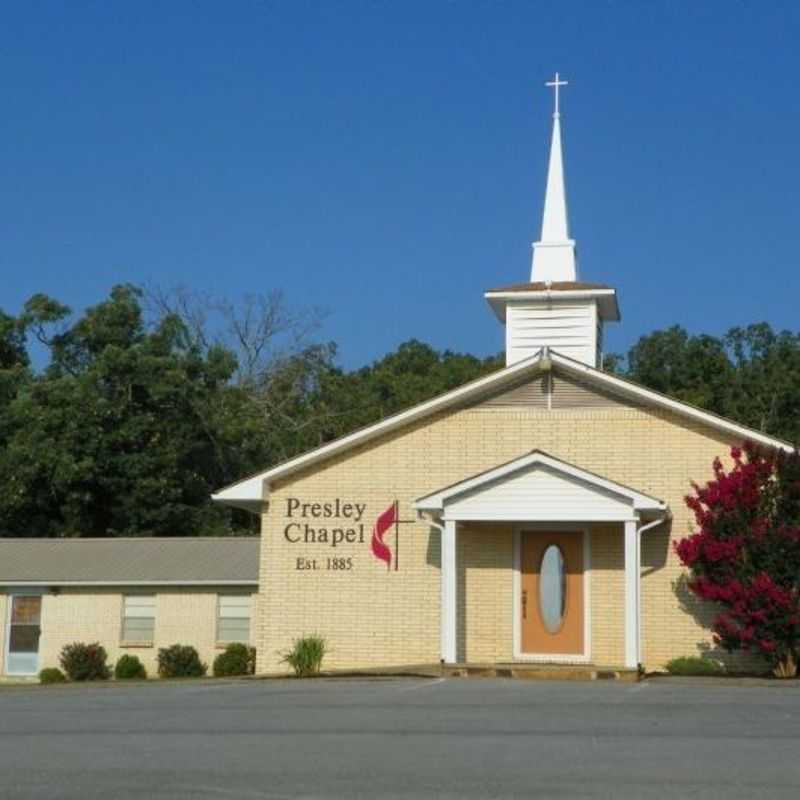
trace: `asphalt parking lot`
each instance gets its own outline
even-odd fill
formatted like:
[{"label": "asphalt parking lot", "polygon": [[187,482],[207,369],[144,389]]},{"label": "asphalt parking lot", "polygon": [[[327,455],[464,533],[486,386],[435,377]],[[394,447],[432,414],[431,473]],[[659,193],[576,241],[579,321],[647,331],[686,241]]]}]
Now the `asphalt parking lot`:
[{"label": "asphalt parking lot", "polygon": [[189,682],[134,685],[0,688],[0,796],[5,800],[36,798],[120,800],[126,798],[385,798],[436,797],[459,798],[795,798],[800,790],[800,686],[796,683],[752,688],[653,681],[638,684],[533,682],[508,680],[322,680],[307,681]]}]

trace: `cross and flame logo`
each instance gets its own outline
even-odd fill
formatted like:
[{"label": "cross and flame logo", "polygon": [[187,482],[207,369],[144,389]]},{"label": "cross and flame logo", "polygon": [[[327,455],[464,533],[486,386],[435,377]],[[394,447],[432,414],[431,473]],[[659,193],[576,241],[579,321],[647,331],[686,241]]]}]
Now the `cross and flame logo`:
[{"label": "cross and flame logo", "polygon": [[[371,550],[374,556],[387,564],[387,570],[398,571],[399,539],[399,525],[414,522],[414,520],[400,520],[399,515],[399,504],[396,499],[388,508],[379,515],[372,529],[371,544]],[[393,527],[395,532],[394,553],[385,540],[386,535]]]}]

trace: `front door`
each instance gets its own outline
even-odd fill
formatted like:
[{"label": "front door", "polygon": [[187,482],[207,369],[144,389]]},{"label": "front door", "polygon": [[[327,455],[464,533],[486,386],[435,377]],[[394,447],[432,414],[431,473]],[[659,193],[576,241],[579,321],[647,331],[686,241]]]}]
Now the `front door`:
[{"label": "front door", "polygon": [[523,654],[538,655],[584,655],[584,606],[583,587],[584,565],[584,534],[577,531],[523,531],[520,535],[521,595],[521,648]]},{"label": "front door", "polygon": [[39,663],[39,642],[41,630],[41,595],[14,594],[9,597],[9,608],[6,656],[6,675],[34,675],[38,673]]}]

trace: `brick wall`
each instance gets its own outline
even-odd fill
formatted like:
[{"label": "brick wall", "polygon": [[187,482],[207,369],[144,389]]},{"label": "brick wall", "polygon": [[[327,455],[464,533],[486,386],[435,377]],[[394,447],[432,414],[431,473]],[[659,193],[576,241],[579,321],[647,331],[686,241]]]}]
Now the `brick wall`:
[{"label": "brick wall", "polygon": [[[324,635],[330,644],[328,667],[365,667],[437,662],[439,658],[440,546],[438,530],[420,522],[400,526],[400,571],[391,573],[369,553],[369,533],[376,516],[397,497],[402,519],[413,519],[412,500],[538,448],[578,466],[667,501],[675,517],[670,525],[646,534],[643,544],[642,656],[648,668],[658,667],[674,656],[696,654],[709,645],[710,637],[696,606],[676,594],[682,572],[669,542],[690,532],[692,522],[683,501],[691,482],[709,479],[714,456],[725,456],[732,442],[711,429],[664,412],[620,407],[556,410],[497,407],[472,408],[443,413],[306,470],[272,486],[262,525],[260,612],[255,633],[261,672],[281,670],[280,655],[297,635],[315,632]],[[476,660],[507,660],[512,646],[511,533],[499,527],[488,536],[462,530],[459,540],[459,653]],[[622,527],[605,526],[592,532],[592,659],[599,664],[619,664],[623,661]],[[343,501],[367,504],[363,520],[367,543],[344,543],[335,548],[322,543],[289,543],[283,534],[287,523],[299,520],[286,514],[291,498],[308,503]],[[351,571],[327,570],[329,556],[353,558]],[[297,558],[317,560],[317,570],[297,570]],[[304,520],[316,527],[342,526],[340,520]]]},{"label": "brick wall", "polygon": [[[125,653],[137,655],[151,676],[157,676],[157,649],[177,643],[191,645],[197,648],[201,659],[208,664],[210,673],[213,660],[221,650],[216,643],[217,607],[218,593],[248,593],[252,590],[232,591],[230,587],[201,589],[187,587],[159,588],[152,592],[131,588],[130,593],[154,593],[156,597],[155,632],[153,646],[123,646],[120,641],[124,590],[95,588],[89,589],[62,588],[57,594],[44,593],[42,603],[42,632],[40,642],[40,668],[59,665],[59,655],[63,645],[76,641],[101,643],[108,652],[110,666]],[[5,648],[7,613],[0,615],[0,640]],[[7,595],[0,594],[0,611],[5,612]],[[251,639],[255,625],[255,612],[251,610]]]}]

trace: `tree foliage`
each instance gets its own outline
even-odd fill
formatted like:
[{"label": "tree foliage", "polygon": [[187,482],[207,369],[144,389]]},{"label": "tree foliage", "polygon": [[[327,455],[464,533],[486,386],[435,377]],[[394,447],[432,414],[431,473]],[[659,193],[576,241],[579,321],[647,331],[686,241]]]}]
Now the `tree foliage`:
[{"label": "tree foliage", "polygon": [[[202,295],[180,288],[165,290],[115,286],[105,300],[77,315],[57,300],[42,294],[32,296],[16,318],[0,311],[0,536],[220,535],[255,531],[255,517],[213,505],[209,497],[216,489],[503,367],[502,356],[483,358],[433,348],[413,339],[366,367],[347,371],[338,364],[336,345],[317,338],[323,314],[317,309],[291,309],[280,292],[245,296],[236,302]],[[645,336],[624,356],[609,356],[605,366],[640,383],[777,436],[800,439],[800,337],[762,324],[732,330],[719,340],[673,328]]]},{"label": "tree foliage", "polygon": [[215,511],[207,504],[208,493],[224,475],[217,451],[217,395],[224,395],[236,363],[230,354],[220,349],[201,354],[188,344],[181,321],[166,315],[152,331],[146,331],[136,288],[125,286],[116,287],[107,300],[90,309],[72,325],[66,321],[70,310],[42,296],[34,297],[25,307],[22,324],[50,349],[50,362],[40,375],[25,372],[2,408],[3,456],[0,460],[0,518],[4,535],[35,536],[98,536],[187,533],[214,527]]},{"label": "tree foliage", "polygon": [[[280,294],[245,297],[240,304],[197,297],[184,291],[149,293],[128,285],[115,287],[107,299],[75,318],[67,306],[42,294],[31,297],[18,318],[0,317],[0,536],[70,536],[209,535],[254,531],[254,517],[213,505],[209,495],[222,486],[467,381],[499,365],[496,361],[437,351],[414,340],[370,367],[348,373],[336,365],[336,346],[310,340],[318,321],[317,312],[289,312]],[[47,351],[49,361],[38,371],[32,369],[26,346],[32,339]]]},{"label": "tree foliage", "polygon": [[726,470],[718,458],[713,465],[715,477],[704,486],[694,486],[694,494],[687,498],[687,504],[694,513],[699,531],[676,543],[676,551],[683,564],[690,569],[689,588],[701,599],[718,603],[721,609],[713,621],[715,641],[729,651],[744,649],[759,652],[781,676],[792,676],[796,673],[800,646],[800,456],[797,452],[765,451],[748,444],[743,451],[738,448],[732,450],[733,467]]},{"label": "tree foliage", "polygon": [[790,441],[800,441],[800,334],[787,331],[775,332],[766,322],[733,328],[720,338],[704,335],[691,335],[678,326],[652,333],[639,339],[624,358],[612,355],[606,366],[621,375],[670,396],[735,420],[756,430]]}]

